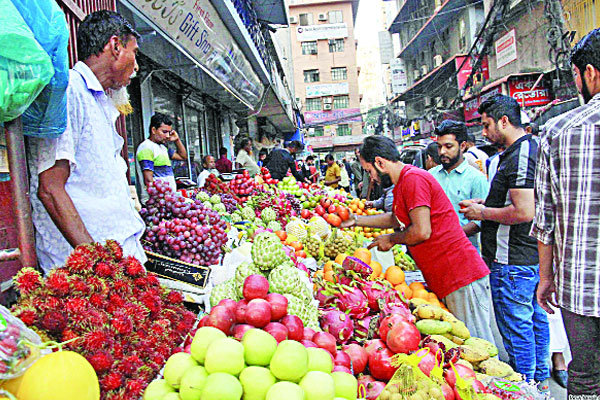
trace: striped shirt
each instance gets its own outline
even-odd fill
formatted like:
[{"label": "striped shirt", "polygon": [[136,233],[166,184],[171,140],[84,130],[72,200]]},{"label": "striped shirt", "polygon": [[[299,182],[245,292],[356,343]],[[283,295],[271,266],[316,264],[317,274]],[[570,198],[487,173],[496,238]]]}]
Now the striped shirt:
[{"label": "striped shirt", "polygon": [[[538,146],[538,140],[529,133],[519,138],[500,155],[497,170],[491,183],[489,194],[485,202],[485,207],[503,208],[512,204],[510,189],[533,189]],[[491,221],[482,221],[481,230],[482,256],[488,262],[493,262],[510,265],[535,265],[539,264],[537,241],[529,235],[531,222],[512,225],[506,225]]]},{"label": "striped shirt", "polygon": [[536,173],[535,184],[536,212],[531,234],[541,242],[548,245],[553,244],[556,291],[556,299],[560,306],[576,314],[595,317],[600,317],[600,94],[597,94],[589,103],[554,118],[547,122],[540,138],[539,162]]}]

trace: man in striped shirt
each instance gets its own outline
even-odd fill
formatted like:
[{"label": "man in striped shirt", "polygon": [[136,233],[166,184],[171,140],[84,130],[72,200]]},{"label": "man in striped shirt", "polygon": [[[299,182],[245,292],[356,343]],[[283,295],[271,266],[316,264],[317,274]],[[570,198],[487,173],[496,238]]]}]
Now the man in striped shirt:
[{"label": "man in striped shirt", "polygon": [[479,199],[463,201],[461,211],[469,220],[481,220],[481,233],[482,255],[490,268],[490,282],[497,323],[511,364],[516,371],[526,376],[528,380],[539,382],[538,390],[547,392],[550,373],[548,365],[549,351],[549,331],[547,315],[536,301],[536,290],[539,279],[539,261],[536,241],[529,234],[535,210],[533,188],[538,145],[537,139],[526,133],[522,124],[520,107],[514,98],[502,95],[494,95],[479,106],[484,135],[491,141],[507,148],[500,156],[496,174],[491,182],[489,193],[485,201]]},{"label": "man in striped shirt", "polygon": [[586,104],[548,121],[540,137],[540,148],[535,180],[536,213],[531,233],[538,241],[540,261],[540,280],[537,297],[539,303],[549,314],[554,312],[548,304],[560,307],[571,348],[572,360],[568,367],[568,395],[600,395],[600,181],[600,29],[594,29],[574,47],[571,59],[578,89]]}]

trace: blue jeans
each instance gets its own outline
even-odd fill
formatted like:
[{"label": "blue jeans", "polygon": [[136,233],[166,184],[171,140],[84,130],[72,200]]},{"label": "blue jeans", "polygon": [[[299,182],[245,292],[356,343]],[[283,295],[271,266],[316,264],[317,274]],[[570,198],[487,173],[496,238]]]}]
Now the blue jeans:
[{"label": "blue jeans", "polygon": [[539,265],[506,265],[493,262],[490,269],[490,280],[492,296],[497,323],[504,342],[511,366],[518,372],[526,376],[528,380],[542,381],[549,378],[550,374],[548,362],[549,358],[549,327],[546,313],[536,302],[536,291],[539,280]]}]

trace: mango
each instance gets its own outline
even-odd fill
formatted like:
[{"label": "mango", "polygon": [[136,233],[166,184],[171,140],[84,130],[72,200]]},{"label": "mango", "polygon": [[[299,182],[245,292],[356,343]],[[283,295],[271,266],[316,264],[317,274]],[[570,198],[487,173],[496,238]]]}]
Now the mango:
[{"label": "mango", "polygon": [[452,325],[447,322],[430,319],[423,319],[416,322],[416,326],[419,331],[420,332],[425,335],[439,335],[448,332],[452,329]]}]

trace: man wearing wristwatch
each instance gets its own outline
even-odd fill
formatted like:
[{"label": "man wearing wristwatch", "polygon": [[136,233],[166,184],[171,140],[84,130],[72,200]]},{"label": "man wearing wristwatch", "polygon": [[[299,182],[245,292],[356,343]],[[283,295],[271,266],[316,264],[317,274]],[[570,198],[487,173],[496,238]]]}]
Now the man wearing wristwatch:
[{"label": "man wearing wristwatch", "polygon": [[366,137],[360,151],[360,163],[371,176],[372,180],[381,182],[387,178],[395,185],[393,191],[394,199],[391,212],[370,216],[353,216],[342,223],[342,227],[362,226],[397,230],[393,234],[381,235],[374,239],[369,248],[377,247],[381,251],[388,251],[396,244],[403,244],[407,245],[429,288],[439,299],[444,301],[452,313],[466,324],[472,335],[494,342],[491,328],[492,308],[489,284],[489,270],[477,251],[468,239],[460,225],[456,211],[440,185],[430,173],[420,168],[402,163],[396,146],[391,139],[378,135]]},{"label": "man wearing wristwatch", "polygon": [[520,106],[514,98],[497,94],[483,102],[479,107],[484,135],[491,141],[507,148],[500,156],[496,174],[491,182],[490,191],[485,201],[480,199],[467,200],[460,203],[462,213],[471,221],[481,221],[482,256],[490,268],[490,282],[497,323],[511,364],[516,371],[537,382],[542,382],[539,390],[544,390],[549,374],[547,361],[549,357],[549,331],[547,315],[536,301],[536,290],[539,280],[539,263],[537,240],[529,235],[535,211],[534,198],[534,180],[538,148],[538,140],[525,132],[522,123]]}]

